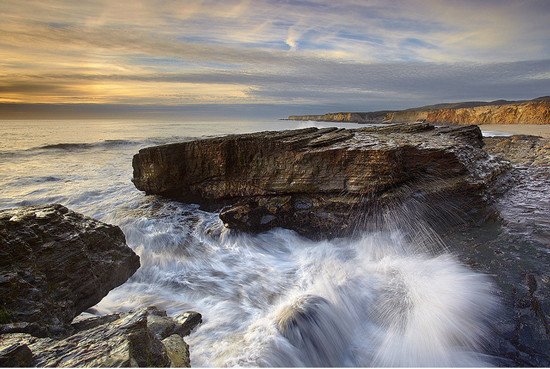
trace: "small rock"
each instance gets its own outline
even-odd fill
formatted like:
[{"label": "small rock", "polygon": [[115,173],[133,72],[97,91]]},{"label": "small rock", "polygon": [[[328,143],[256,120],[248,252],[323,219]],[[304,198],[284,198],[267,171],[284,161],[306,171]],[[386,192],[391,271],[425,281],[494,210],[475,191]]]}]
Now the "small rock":
[{"label": "small rock", "polygon": [[180,335],[174,334],[162,340],[162,344],[164,345],[167,354],[170,360],[170,367],[191,367],[190,363],[189,352],[189,347]]},{"label": "small rock", "polygon": [[34,362],[34,358],[32,352],[26,344],[20,343],[15,343],[8,346],[4,346],[1,342],[0,345],[0,367],[28,367],[33,366]]},{"label": "small rock", "polygon": [[264,225],[267,224],[276,219],[276,217],[272,215],[268,214],[270,215],[266,215],[262,216],[261,221],[260,219],[260,224]]},{"label": "small rock", "polygon": [[149,315],[147,322],[148,329],[159,339],[163,339],[171,335],[175,332],[176,328],[176,323],[172,318],[155,315]]},{"label": "small rock", "polygon": [[202,323],[202,316],[200,313],[193,311],[188,311],[174,318],[174,320],[181,325],[177,328],[176,333],[180,334],[181,336],[185,336],[189,335],[196,326]]},{"label": "small rock", "polygon": [[[14,352],[7,349],[15,344],[26,345],[34,357],[33,365],[40,367],[166,367],[170,366],[170,360],[162,343],[149,329],[147,322],[149,317],[147,309],[141,309],[136,312],[123,315],[118,319],[82,331],[62,339],[38,338],[25,334],[6,334],[0,336],[0,352]],[[28,361],[28,353],[24,347],[17,349],[21,352],[16,356]],[[112,320],[112,315],[107,317]],[[13,353],[9,357],[14,358]]]},{"label": "small rock", "polygon": [[91,329],[96,327],[100,325],[106,324],[114,321],[120,318],[120,314],[110,314],[112,315],[98,316],[84,317],[80,318],[80,316],[76,317],[72,322],[71,326],[76,332]]}]

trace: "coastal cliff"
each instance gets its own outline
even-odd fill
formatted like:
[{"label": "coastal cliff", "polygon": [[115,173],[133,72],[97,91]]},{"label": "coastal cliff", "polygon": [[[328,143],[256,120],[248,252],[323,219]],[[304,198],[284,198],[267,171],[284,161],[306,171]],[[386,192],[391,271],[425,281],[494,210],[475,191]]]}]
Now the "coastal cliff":
[{"label": "coastal cliff", "polygon": [[302,115],[298,116],[292,115],[288,117],[288,120],[309,121],[343,122],[368,123],[377,123],[381,122],[385,118],[387,114],[392,113],[389,111],[379,111],[375,112],[347,112],[329,113],[321,115]]},{"label": "coastal cliff", "polygon": [[288,120],[306,120],[361,123],[408,123],[418,121],[424,121],[428,123],[469,124],[550,124],[550,97],[541,97],[536,99],[524,101],[509,101],[501,100],[490,102],[466,102],[434,105],[395,111],[361,112],[348,113],[344,112],[319,115],[289,116]]}]

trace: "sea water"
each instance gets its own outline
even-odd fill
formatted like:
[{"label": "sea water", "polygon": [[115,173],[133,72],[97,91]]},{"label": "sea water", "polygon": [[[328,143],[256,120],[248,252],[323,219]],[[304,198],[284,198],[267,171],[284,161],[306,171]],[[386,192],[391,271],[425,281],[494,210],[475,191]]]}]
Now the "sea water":
[{"label": "sea water", "polygon": [[[237,233],[224,228],[216,213],[201,211],[197,205],[179,203],[140,192],[132,185],[132,156],[144,147],[226,134],[319,126],[356,127],[349,124],[279,121],[204,122],[97,120],[65,121],[0,121],[0,208],[49,203],[60,203],[78,212],[121,227],[131,248],[140,256],[141,268],[123,285],[113,290],[91,311],[99,315],[155,305],[173,315],[189,310],[201,312],[204,322],[187,338],[193,366],[485,366],[493,359],[483,353],[491,339],[490,323],[500,304],[491,277],[474,271],[460,262],[428,227],[415,229],[420,233],[411,238],[411,230],[392,226],[366,232],[352,239],[310,241],[285,228],[256,235]],[[418,239],[436,241],[419,244]]]}]

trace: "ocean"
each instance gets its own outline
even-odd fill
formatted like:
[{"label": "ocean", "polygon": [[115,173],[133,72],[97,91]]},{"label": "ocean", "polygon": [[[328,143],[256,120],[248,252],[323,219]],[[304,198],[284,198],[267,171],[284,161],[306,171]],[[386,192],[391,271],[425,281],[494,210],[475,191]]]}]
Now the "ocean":
[{"label": "ocean", "polygon": [[[155,305],[173,315],[189,310],[201,312],[204,321],[185,341],[190,345],[192,366],[483,366],[496,362],[492,355],[493,325],[507,298],[502,283],[465,260],[464,254],[484,258],[480,245],[506,250],[517,247],[516,254],[539,252],[547,256],[549,195],[550,180],[542,174],[539,181],[526,183],[508,195],[499,203],[504,223],[464,230],[448,235],[421,234],[411,238],[407,230],[395,228],[367,232],[359,238],[311,241],[283,228],[256,235],[236,233],[224,228],[216,213],[202,211],[197,205],[179,203],[140,192],[132,184],[132,156],[144,147],[219,135],[294,128],[336,126],[354,128],[353,124],[281,121],[193,122],[134,120],[86,120],[28,121],[0,121],[0,209],[36,204],[59,203],[86,215],[121,227],[129,245],[141,258],[141,268],[123,285],[113,290],[89,312],[100,315]],[[517,218],[525,216],[531,220],[518,225]]]}]

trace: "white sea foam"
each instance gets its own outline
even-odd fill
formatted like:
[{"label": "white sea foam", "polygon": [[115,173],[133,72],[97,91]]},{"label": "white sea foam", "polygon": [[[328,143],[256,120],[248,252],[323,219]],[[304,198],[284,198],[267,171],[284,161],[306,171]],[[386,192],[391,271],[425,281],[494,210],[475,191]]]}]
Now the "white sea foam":
[{"label": "white sea foam", "polygon": [[175,314],[191,308],[202,313],[205,321],[187,340],[191,347],[191,358],[194,366],[483,366],[491,363],[482,353],[489,333],[487,325],[497,305],[489,279],[463,266],[450,254],[432,255],[408,244],[405,236],[400,231],[369,233],[356,240],[344,239],[316,242],[304,239],[290,231],[280,229],[259,235],[236,235],[223,229],[215,215],[196,211],[178,218],[173,207],[181,206],[179,214],[185,213],[185,206],[171,204],[170,212],[154,220],[146,218],[124,226],[129,243],[141,254],[142,268],[130,281],[110,294],[96,307],[103,313],[155,303]]}]

